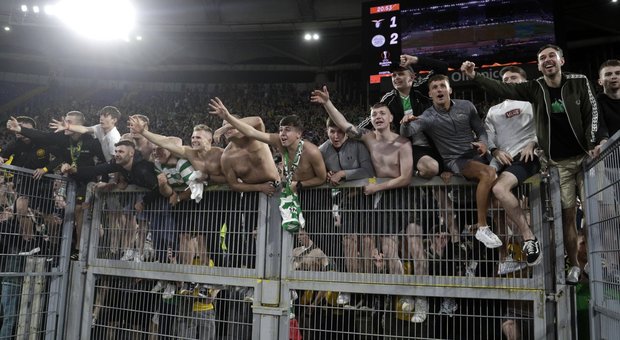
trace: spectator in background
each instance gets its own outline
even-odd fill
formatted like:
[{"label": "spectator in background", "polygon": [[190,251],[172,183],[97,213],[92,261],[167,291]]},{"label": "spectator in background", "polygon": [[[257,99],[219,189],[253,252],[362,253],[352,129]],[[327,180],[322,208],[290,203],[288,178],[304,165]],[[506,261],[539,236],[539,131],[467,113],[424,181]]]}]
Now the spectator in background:
[{"label": "spectator in background", "polygon": [[599,105],[600,113],[599,119],[600,123],[598,134],[598,139],[605,143],[607,138],[613,136],[620,128],[620,60],[616,59],[611,59],[602,63],[599,69],[599,76],[598,83],[603,89],[603,93],[598,93],[597,100]]},{"label": "spectator in background", "polygon": [[[7,128],[15,133],[19,133],[31,139],[36,143],[54,145],[65,150],[57,156],[63,163],[61,166],[61,173],[69,175],[75,175],[80,167],[91,166],[103,162],[105,158],[102,151],[101,146],[91,135],[78,133],[66,129],[63,134],[50,133],[28,128],[22,128],[15,119],[10,119],[7,123]],[[76,241],[74,247],[75,251],[72,258],[76,260],[79,250],[82,222],[82,217],[83,205],[86,194],[86,187],[88,182],[94,180],[95,176],[91,177],[82,177],[77,179],[75,221],[75,227]],[[83,125],[84,121],[84,115],[78,111],[69,111],[63,119],[69,124]]]}]

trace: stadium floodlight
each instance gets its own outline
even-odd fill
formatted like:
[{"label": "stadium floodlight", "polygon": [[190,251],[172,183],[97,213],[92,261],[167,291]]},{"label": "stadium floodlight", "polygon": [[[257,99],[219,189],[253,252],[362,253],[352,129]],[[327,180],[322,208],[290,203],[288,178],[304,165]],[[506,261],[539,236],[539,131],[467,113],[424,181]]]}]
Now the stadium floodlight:
[{"label": "stadium floodlight", "polygon": [[12,29],[8,26],[5,26],[4,29],[4,31],[8,31],[7,32],[11,30]]},{"label": "stadium floodlight", "polygon": [[28,6],[24,4],[22,4],[21,7],[21,11],[24,12],[28,12]]},{"label": "stadium floodlight", "polygon": [[312,39],[315,40],[319,40],[320,37],[318,33],[314,33],[312,36]]},{"label": "stadium floodlight", "polygon": [[45,5],[44,8],[44,12],[48,15],[54,15],[55,13],[55,7],[52,5]]},{"label": "stadium floodlight", "polygon": [[135,24],[135,13],[134,8],[128,0],[61,0],[54,8],[55,15],[63,22],[79,34],[97,40],[113,40],[120,39],[124,40],[128,39],[129,35]]},{"label": "stadium floodlight", "polygon": [[35,5],[32,7],[32,11],[35,13],[39,13],[40,11],[40,10],[39,6]]},{"label": "stadium floodlight", "polygon": [[306,33],[304,36],[304,40],[309,41],[312,39],[312,35],[310,33]]},{"label": "stadium floodlight", "polygon": [[137,37],[136,35],[136,40],[138,41],[142,41],[143,37],[142,39],[142,36],[138,35]]}]

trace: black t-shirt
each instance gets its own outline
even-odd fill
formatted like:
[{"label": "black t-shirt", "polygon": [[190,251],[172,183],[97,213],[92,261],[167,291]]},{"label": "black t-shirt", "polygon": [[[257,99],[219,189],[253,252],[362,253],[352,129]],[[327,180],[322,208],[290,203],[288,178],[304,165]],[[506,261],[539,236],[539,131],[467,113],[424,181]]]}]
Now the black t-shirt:
[{"label": "black t-shirt", "polygon": [[584,152],[576,137],[574,132],[570,124],[561,95],[561,88],[549,88],[551,103],[551,109],[549,125],[551,130],[550,139],[550,158],[556,160],[560,160],[580,155],[584,153]]},{"label": "black t-shirt", "polygon": [[602,93],[597,96],[599,107],[599,131],[601,134],[605,134],[609,137],[612,137],[616,132],[620,130],[620,99],[612,99],[607,95]]}]

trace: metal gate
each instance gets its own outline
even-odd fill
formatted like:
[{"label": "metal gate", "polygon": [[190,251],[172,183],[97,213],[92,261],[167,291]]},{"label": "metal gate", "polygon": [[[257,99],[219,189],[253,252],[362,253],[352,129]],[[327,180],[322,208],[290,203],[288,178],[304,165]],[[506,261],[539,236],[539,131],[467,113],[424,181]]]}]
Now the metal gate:
[{"label": "metal gate", "polygon": [[53,175],[46,175],[37,181],[33,177],[33,171],[8,165],[1,165],[0,176],[0,272],[2,281],[0,319],[0,339],[61,339],[65,322],[66,296],[68,280],[69,256],[71,245],[71,233],[73,229],[73,211],[76,186],[65,178]]},{"label": "metal gate", "polygon": [[[483,246],[474,237],[469,227],[475,214],[475,186],[457,177],[447,186],[439,179],[428,181],[414,179],[410,186],[385,195],[364,196],[361,187],[368,182],[350,183],[336,191],[329,187],[306,189],[300,195],[307,226],[296,235],[281,231],[277,198],[258,193],[236,193],[222,187],[210,187],[200,204],[187,203],[174,207],[164,200],[154,203],[140,213],[135,208],[143,191],[133,187],[121,192],[97,193],[93,198],[92,214],[86,214],[80,259],[73,262],[68,319],[81,321],[67,323],[65,339],[410,339],[501,339],[504,329],[516,332],[524,339],[571,339],[574,335],[574,294],[564,283],[564,263],[560,209],[551,209],[559,204],[559,186],[553,171],[550,176],[535,176],[515,191],[543,248],[543,263],[532,268],[522,266],[519,238],[497,204],[491,204],[489,217],[493,230],[504,238],[507,245],[503,258],[509,254],[519,268],[509,274],[497,275],[500,254]],[[424,309],[417,300],[424,300],[428,308],[423,318],[419,313]]]},{"label": "metal gate", "polygon": [[599,157],[585,165],[584,174],[586,196],[585,203],[585,213],[588,230],[588,240],[589,252],[588,256],[591,298],[590,302],[591,332],[592,339],[616,339],[620,331],[620,182],[620,133],[616,133],[605,145]]}]

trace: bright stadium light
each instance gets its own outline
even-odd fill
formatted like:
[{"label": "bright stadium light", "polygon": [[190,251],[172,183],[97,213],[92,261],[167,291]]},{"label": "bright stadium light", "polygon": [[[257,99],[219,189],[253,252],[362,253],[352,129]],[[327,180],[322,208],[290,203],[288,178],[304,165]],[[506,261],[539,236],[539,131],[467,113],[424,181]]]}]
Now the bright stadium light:
[{"label": "bright stadium light", "polygon": [[7,32],[11,30],[12,29],[8,26],[5,26],[4,29],[4,31],[8,31]]},{"label": "bright stadium light", "polygon": [[48,15],[54,15],[55,13],[55,7],[52,5],[45,5],[44,8],[44,12]]},{"label": "bright stadium light", "polygon": [[21,11],[23,12],[27,12],[28,10],[28,6],[24,4],[22,5],[21,6]]},{"label": "bright stadium light", "polygon": [[62,0],[54,8],[55,15],[68,26],[81,35],[98,40],[104,40],[127,39],[135,24],[135,11],[129,0]]},{"label": "bright stadium light", "polygon": [[310,33],[306,33],[304,36],[304,40],[309,41],[312,39],[312,35]]},{"label": "bright stadium light", "polygon": [[39,6],[36,5],[32,7],[33,12],[35,13],[39,13],[40,11],[40,10]]},{"label": "bright stadium light", "polygon": [[312,36],[312,39],[315,40],[319,40],[320,37],[318,33],[314,33]]}]

